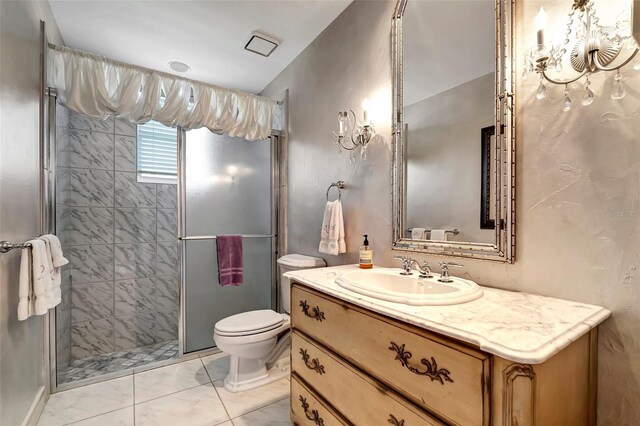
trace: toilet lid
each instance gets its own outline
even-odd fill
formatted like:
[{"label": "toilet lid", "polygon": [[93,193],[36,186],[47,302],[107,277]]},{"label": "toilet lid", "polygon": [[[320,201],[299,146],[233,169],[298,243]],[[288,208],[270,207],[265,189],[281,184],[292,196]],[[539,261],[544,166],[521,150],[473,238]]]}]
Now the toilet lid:
[{"label": "toilet lid", "polygon": [[310,268],[323,267],[327,265],[324,259],[305,255],[297,254],[290,254],[280,257],[277,261],[278,264],[296,268]]},{"label": "toilet lid", "polygon": [[237,334],[248,333],[254,333],[260,331],[267,331],[281,325],[285,318],[280,314],[272,310],[255,310],[234,315],[223,319],[215,324],[215,329],[220,332]]}]

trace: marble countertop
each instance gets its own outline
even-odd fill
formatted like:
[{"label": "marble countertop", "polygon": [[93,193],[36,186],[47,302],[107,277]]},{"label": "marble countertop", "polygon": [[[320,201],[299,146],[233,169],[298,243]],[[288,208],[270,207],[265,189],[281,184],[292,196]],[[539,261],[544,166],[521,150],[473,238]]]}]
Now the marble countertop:
[{"label": "marble countertop", "polygon": [[474,345],[487,352],[515,362],[536,364],[544,362],[595,327],[610,316],[611,312],[603,307],[531,294],[483,287],[483,296],[472,302],[447,306],[413,306],[379,300],[359,294],[341,287],[335,281],[341,274],[358,269],[357,264],[289,272],[286,276],[327,294],[379,313],[448,337]]}]

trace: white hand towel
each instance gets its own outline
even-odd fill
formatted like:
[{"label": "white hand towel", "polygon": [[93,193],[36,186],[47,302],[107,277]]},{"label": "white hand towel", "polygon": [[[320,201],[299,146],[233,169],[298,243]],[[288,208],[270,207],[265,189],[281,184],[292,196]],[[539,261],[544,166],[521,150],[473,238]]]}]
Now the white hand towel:
[{"label": "white hand towel", "polygon": [[414,240],[424,240],[426,235],[426,229],[424,228],[417,228],[413,227],[411,231],[411,238]]},{"label": "white hand towel", "polygon": [[50,276],[51,282],[50,295],[52,299],[49,303],[54,305],[50,306],[51,307],[55,306],[61,302],[61,276],[59,268],[54,267],[54,257],[53,252],[54,250],[50,242],[51,240],[47,238],[40,237],[40,240],[44,241],[45,245],[46,253],[47,266]]},{"label": "white hand towel", "polygon": [[35,300],[33,292],[32,253],[30,248],[24,248],[22,252],[20,268],[19,287],[18,320],[25,320],[35,314]]},{"label": "white hand towel", "polygon": [[325,208],[321,236],[321,240],[319,246],[319,251],[326,254],[335,255],[346,252],[346,245],[344,239],[345,235],[342,210],[341,202],[337,200],[335,201],[327,202]]},{"label": "white hand towel", "polygon": [[332,218],[335,204],[332,202],[327,202],[325,207],[322,226],[321,234],[321,238],[319,246],[319,250],[321,253],[330,254],[329,249],[329,243],[330,237],[332,230]]},{"label": "white hand towel", "polygon": [[31,247],[23,249],[20,270],[19,296],[18,307],[18,320],[24,320],[33,315],[43,315],[61,302],[60,281],[59,271],[55,269],[47,240],[36,239],[28,241]]},{"label": "white hand towel", "polygon": [[445,231],[446,230],[438,229],[434,229],[430,231],[430,240],[435,241],[447,241],[447,235]]},{"label": "white hand towel", "polygon": [[40,239],[48,241],[50,250],[51,252],[53,265],[56,269],[69,263],[69,261],[64,257],[60,242],[57,236],[52,234],[41,235]]},{"label": "white hand towel", "polygon": [[51,308],[55,306],[52,286],[50,260],[49,260],[45,242],[40,239],[28,241],[32,246],[32,280],[33,292],[35,299],[35,315],[43,315]]},{"label": "white hand towel", "polygon": [[336,220],[338,225],[338,249],[339,253],[346,253],[345,232],[343,213],[341,201],[339,199],[336,206],[337,208],[336,216]]}]

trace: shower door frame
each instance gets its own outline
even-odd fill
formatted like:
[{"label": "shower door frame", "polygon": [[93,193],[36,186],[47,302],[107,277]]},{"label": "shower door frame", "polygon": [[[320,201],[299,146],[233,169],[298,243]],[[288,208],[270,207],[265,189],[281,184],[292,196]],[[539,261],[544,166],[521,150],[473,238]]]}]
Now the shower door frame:
[{"label": "shower door frame", "polygon": [[[220,352],[216,346],[195,351],[185,352],[186,346],[186,248],[188,240],[204,240],[213,239],[212,236],[196,236],[186,235],[186,139],[186,131],[179,127],[178,136],[178,182],[177,186],[178,202],[177,212],[178,216],[178,233],[180,260],[179,319],[178,329],[179,357],[209,352],[214,353]],[[280,244],[280,232],[281,176],[283,172],[281,160],[283,146],[282,142],[285,136],[281,131],[273,130],[269,136],[270,144],[271,233],[257,237],[271,238],[271,309],[278,311],[280,302],[278,286],[277,261]],[[213,328],[210,333],[213,335]]]}]

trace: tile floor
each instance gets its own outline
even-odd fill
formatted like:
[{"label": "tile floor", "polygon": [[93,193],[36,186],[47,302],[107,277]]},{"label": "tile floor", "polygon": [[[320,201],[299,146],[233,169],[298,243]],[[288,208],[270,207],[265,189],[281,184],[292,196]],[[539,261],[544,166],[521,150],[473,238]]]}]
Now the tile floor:
[{"label": "tile floor", "polygon": [[260,388],[238,393],[227,392],[223,386],[223,380],[228,371],[228,355],[216,354],[111,380],[58,393],[51,396],[38,422],[38,426],[79,425],[108,426],[152,425],[157,426],[207,425],[236,426],[272,426],[289,425],[289,382],[287,378]]},{"label": "tile floor", "polygon": [[142,367],[152,363],[169,360],[178,357],[178,340],[170,341],[148,346],[134,348],[128,350],[103,354],[74,361],[68,368],[58,371],[58,379],[60,384],[64,384],[95,377],[111,373]]}]

